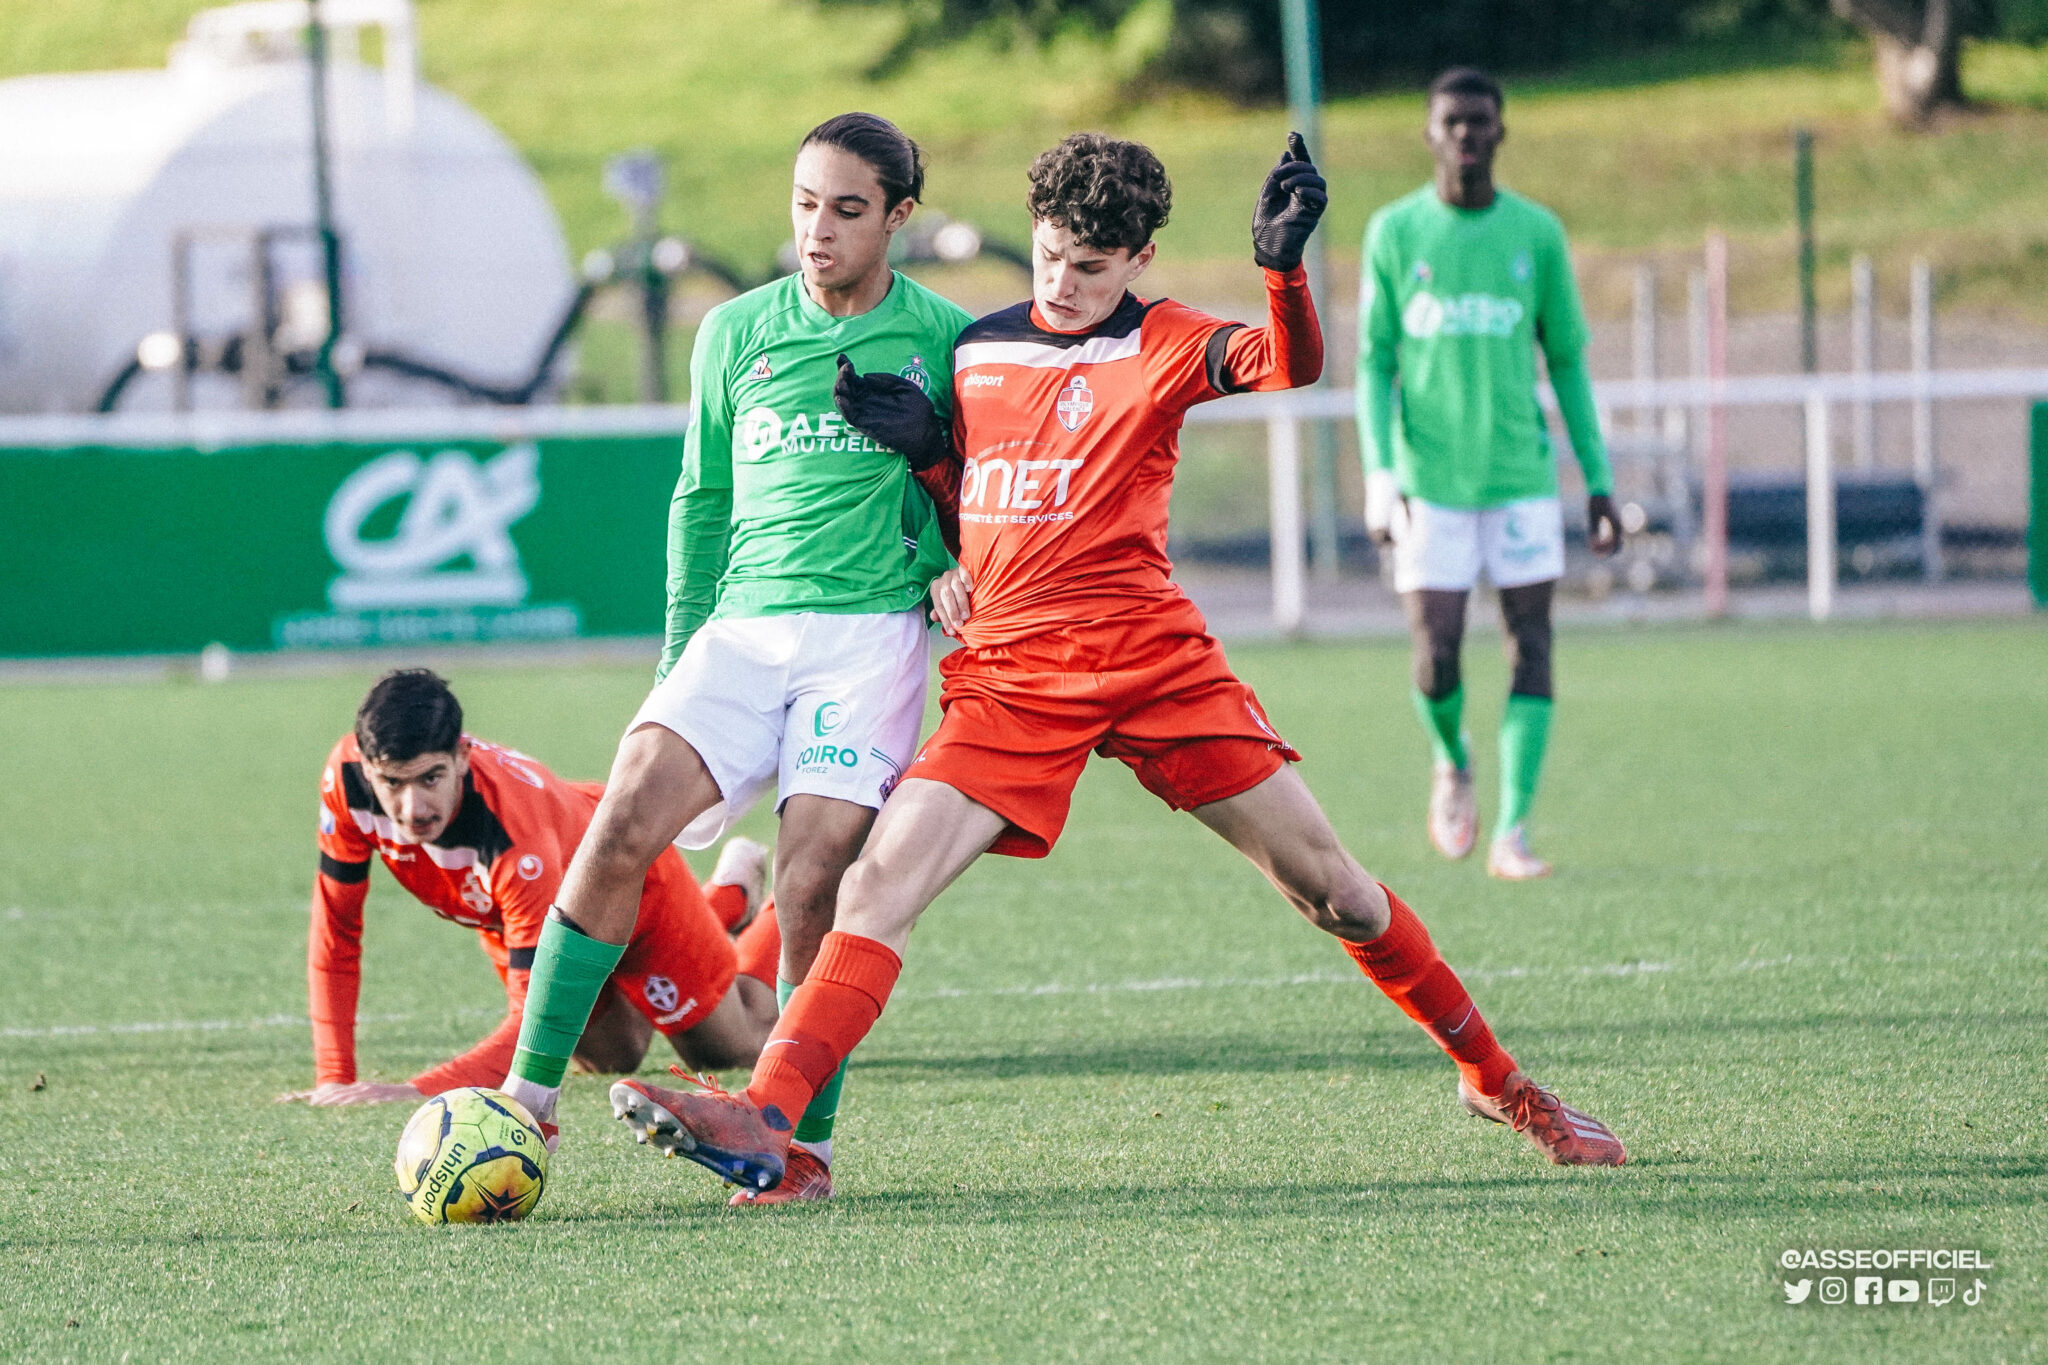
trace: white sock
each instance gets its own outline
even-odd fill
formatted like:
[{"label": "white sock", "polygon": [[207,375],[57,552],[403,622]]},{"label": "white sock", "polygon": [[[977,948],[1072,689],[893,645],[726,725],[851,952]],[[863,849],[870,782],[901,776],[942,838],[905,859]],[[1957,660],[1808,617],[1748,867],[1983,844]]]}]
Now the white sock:
[{"label": "white sock", "polygon": [[818,1142],[796,1141],[791,1144],[809,1152],[823,1164],[829,1167],[831,1162],[833,1142],[830,1138]]},{"label": "white sock", "polygon": [[517,1076],[508,1076],[500,1089],[527,1109],[537,1122],[551,1121],[561,1088],[543,1086]]}]

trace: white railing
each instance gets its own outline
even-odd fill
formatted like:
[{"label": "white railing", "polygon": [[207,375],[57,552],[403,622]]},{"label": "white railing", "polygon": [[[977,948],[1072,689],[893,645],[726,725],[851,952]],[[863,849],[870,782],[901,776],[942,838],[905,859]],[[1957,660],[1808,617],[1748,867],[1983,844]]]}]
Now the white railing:
[{"label": "white railing", "polygon": [[[1924,495],[1923,531],[1930,563],[1937,561],[1940,521],[1934,496],[1937,473],[1932,445],[1932,404],[1943,400],[2048,398],[2048,369],[1987,369],[1966,371],[1912,371],[1603,381],[1594,384],[1595,403],[1603,412],[1685,409],[1703,417],[1735,407],[1797,406],[1804,409],[1808,527],[1809,615],[1820,621],[1832,614],[1837,575],[1834,471],[1828,418],[1832,404],[1852,404],[1858,411],[1879,402],[1911,402],[1915,408],[1915,475]],[[1267,425],[1274,622],[1284,632],[1299,631],[1305,616],[1305,556],[1301,486],[1301,423],[1352,420],[1356,396],[1349,390],[1318,388],[1277,393],[1238,395],[1189,411],[1189,424],[1263,422]],[[1721,579],[1719,597],[1725,603],[1726,544],[1707,547],[1710,570],[1718,562]],[[1719,486],[1702,489],[1705,500],[1726,506],[1726,467],[1718,463]],[[1555,409],[1554,394],[1544,385],[1538,394],[1546,409]]]},{"label": "white railing", "polygon": [[[2048,398],[2048,369],[1920,370],[1914,371],[1599,381],[1593,388],[1601,412],[1687,409],[1700,419],[1737,407],[1798,406],[1805,411],[1810,615],[1823,620],[1832,612],[1836,574],[1833,461],[1829,443],[1830,406],[1910,401],[1915,409],[1915,476],[1923,488],[1927,562],[1936,563],[1939,533],[1932,413],[1936,401]],[[214,449],[253,442],[459,438],[514,440],[549,435],[684,431],[688,407],[672,404],[605,407],[478,407],[442,409],[19,416],[0,416],[0,447],[154,446]],[[1296,632],[1304,621],[1306,580],[1301,423],[1352,420],[1355,395],[1348,389],[1316,388],[1278,393],[1237,395],[1189,411],[1189,424],[1262,422],[1267,426],[1273,617],[1281,631]],[[1702,490],[1708,501],[1726,498],[1725,462],[1708,462],[1720,485]],[[1710,574],[1718,561],[1725,601],[1726,544],[1708,547]],[[1544,407],[1555,409],[1554,394],[1544,385],[1538,392]]]}]

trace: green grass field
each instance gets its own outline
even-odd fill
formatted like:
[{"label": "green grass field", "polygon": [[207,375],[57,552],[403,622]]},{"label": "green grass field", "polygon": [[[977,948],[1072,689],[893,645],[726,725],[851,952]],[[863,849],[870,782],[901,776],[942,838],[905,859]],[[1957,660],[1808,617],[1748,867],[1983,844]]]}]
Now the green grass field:
[{"label": "green grass field", "polygon": [[[12,1359],[1250,1360],[2039,1359],[2048,1349],[2048,1127],[2042,1116],[2048,640],[2035,622],[1989,625],[1582,632],[1562,640],[1560,720],[1538,843],[1562,868],[1550,883],[1508,887],[1426,853],[1420,817],[1426,765],[1397,644],[1236,650],[1351,845],[1419,908],[1517,1056],[1631,1142],[1624,1170],[1561,1170],[1455,1107],[1452,1068],[1211,835],[1154,805],[1116,765],[1096,765],[1053,859],[979,865],[928,916],[889,1014],[856,1060],[831,1206],[736,1213],[697,1167],[654,1159],[608,1118],[601,1081],[574,1077],[564,1099],[565,1143],[539,1214],[522,1225],[429,1231],[406,1220],[388,1165],[402,1110],[316,1111],[269,1102],[310,1075],[302,953],[317,771],[369,674],[188,684],[9,686],[0,697],[0,1191],[0,1357]],[[498,1004],[496,981],[467,935],[405,900],[380,871],[372,897],[361,1056],[378,1076],[400,1078],[482,1033]],[[480,662],[451,671],[477,732],[526,747],[569,775],[597,775],[646,680],[643,669],[514,669]],[[1806,1247],[1980,1247],[1996,1265],[1979,1306],[1787,1307],[1776,1256]],[[1489,638],[1469,651],[1477,733],[1490,726],[1504,678]]]}]

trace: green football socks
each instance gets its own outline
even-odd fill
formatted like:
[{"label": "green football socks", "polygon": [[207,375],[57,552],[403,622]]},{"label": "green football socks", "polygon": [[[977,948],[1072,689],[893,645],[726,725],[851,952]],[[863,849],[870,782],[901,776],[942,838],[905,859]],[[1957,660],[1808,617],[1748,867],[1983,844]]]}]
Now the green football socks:
[{"label": "green football socks", "polygon": [[1462,711],[1463,693],[1461,684],[1442,698],[1432,700],[1419,689],[1411,688],[1411,694],[1417,714],[1428,734],[1436,762],[1463,769],[1470,765],[1462,731]]},{"label": "green football socks", "polygon": [[1551,698],[1510,694],[1499,730],[1500,804],[1495,830],[1496,839],[1526,821],[1538,788],[1554,706]]},{"label": "green football socks", "polygon": [[[826,1144],[828,1152],[846,1072],[846,1062],[842,1061],[838,1070],[815,1094],[792,1135],[793,1141],[811,1145]],[[779,1008],[786,1008],[798,985],[778,978],[776,984]]]},{"label": "green football socks", "polygon": [[559,1087],[598,997],[623,955],[626,946],[594,940],[551,915],[545,923],[536,949],[524,1012],[511,1069],[512,1076],[543,1088]]}]

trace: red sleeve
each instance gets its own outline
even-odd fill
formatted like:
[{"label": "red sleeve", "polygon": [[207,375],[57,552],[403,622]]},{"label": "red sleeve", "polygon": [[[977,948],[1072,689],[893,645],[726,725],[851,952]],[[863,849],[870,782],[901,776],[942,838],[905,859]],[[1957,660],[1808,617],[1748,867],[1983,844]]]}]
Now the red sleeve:
[{"label": "red sleeve", "polygon": [[316,877],[308,942],[308,992],[315,1061],[315,1084],[348,1083],[356,1079],[354,1036],[359,985],[363,908],[368,889],[366,865],[364,881],[341,882],[323,872]]},{"label": "red sleeve", "polygon": [[340,791],[338,745],[323,774],[317,843],[320,863],[310,909],[307,959],[309,1015],[313,1036],[316,1084],[353,1082],[356,1078],[354,1038],[359,987],[363,911],[374,847],[355,828]]},{"label": "red sleeve", "polygon": [[1305,270],[1299,267],[1289,272],[1266,271],[1268,324],[1261,328],[1235,329],[1224,344],[1223,371],[1227,392],[1284,390],[1312,384],[1321,375],[1323,363],[1323,338]]},{"label": "red sleeve", "polygon": [[487,1036],[466,1052],[413,1078],[409,1084],[429,1097],[462,1086],[495,1088],[502,1084],[510,1069],[523,1017],[523,1009],[530,973],[524,969],[513,969],[506,974],[508,1013]]},{"label": "red sleeve", "polygon": [[922,471],[914,471],[913,476],[933,501],[938,516],[942,538],[948,550],[957,561],[960,555],[959,522],[959,497],[964,464],[958,453],[961,434],[956,420],[954,435],[955,451],[936,464]]}]

